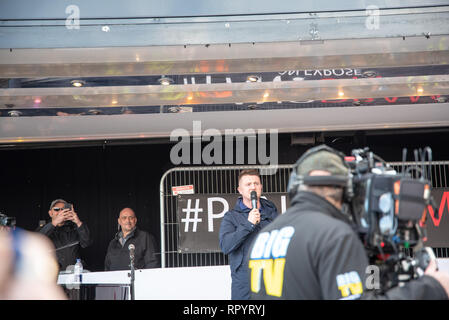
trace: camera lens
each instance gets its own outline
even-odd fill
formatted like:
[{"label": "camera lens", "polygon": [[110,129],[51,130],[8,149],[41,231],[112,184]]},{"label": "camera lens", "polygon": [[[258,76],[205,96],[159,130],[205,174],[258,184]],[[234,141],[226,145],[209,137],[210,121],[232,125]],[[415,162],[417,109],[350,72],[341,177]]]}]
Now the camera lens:
[{"label": "camera lens", "polygon": [[391,193],[385,193],[381,195],[379,199],[379,208],[382,212],[386,214],[390,212],[392,208],[392,204],[393,204]]}]

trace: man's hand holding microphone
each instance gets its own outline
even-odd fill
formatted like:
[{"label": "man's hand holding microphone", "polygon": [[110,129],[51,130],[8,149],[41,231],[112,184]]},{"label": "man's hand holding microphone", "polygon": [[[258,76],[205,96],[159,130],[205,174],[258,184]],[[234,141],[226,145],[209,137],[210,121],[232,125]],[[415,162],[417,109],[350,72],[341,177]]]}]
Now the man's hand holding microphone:
[{"label": "man's hand holding microphone", "polygon": [[260,223],[260,213],[258,208],[257,207],[257,192],[255,191],[251,191],[251,200],[252,208],[250,212],[249,211],[248,221],[255,225]]}]

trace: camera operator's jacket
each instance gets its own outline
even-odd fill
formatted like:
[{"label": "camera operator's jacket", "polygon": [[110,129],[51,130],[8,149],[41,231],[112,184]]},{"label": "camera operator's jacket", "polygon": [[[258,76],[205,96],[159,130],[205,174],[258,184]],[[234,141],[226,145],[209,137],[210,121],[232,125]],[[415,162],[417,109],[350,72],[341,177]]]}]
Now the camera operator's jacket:
[{"label": "camera operator's jacket", "polygon": [[447,299],[447,295],[441,285],[433,277],[425,276],[408,283],[404,286],[391,289],[384,295],[374,295],[373,291],[366,291],[366,283],[375,284],[378,279],[367,279],[374,274],[368,267],[368,260],[364,247],[357,234],[353,230],[347,217],[333,205],[323,198],[311,192],[301,191],[293,198],[291,207],[265,228],[261,230],[249,251],[249,265],[251,281],[251,295],[253,299],[359,299]]}]

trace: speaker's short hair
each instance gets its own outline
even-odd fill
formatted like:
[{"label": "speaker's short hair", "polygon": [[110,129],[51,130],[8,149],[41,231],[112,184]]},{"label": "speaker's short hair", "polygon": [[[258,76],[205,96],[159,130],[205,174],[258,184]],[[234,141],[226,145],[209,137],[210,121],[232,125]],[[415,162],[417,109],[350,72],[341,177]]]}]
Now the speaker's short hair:
[{"label": "speaker's short hair", "polygon": [[241,178],[244,176],[249,175],[254,176],[258,176],[260,180],[260,174],[258,170],[256,169],[245,169],[240,172],[238,178],[238,182],[240,183]]}]

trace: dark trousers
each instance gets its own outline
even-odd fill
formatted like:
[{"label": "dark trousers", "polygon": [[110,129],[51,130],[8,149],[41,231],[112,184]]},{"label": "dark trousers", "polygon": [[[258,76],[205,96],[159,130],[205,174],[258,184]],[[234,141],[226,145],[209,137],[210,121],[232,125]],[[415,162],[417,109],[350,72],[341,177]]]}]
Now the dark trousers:
[{"label": "dark trousers", "polygon": [[231,300],[250,300],[250,288],[249,269],[242,264],[236,271],[231,274],[232,281],[231,290]]}]

